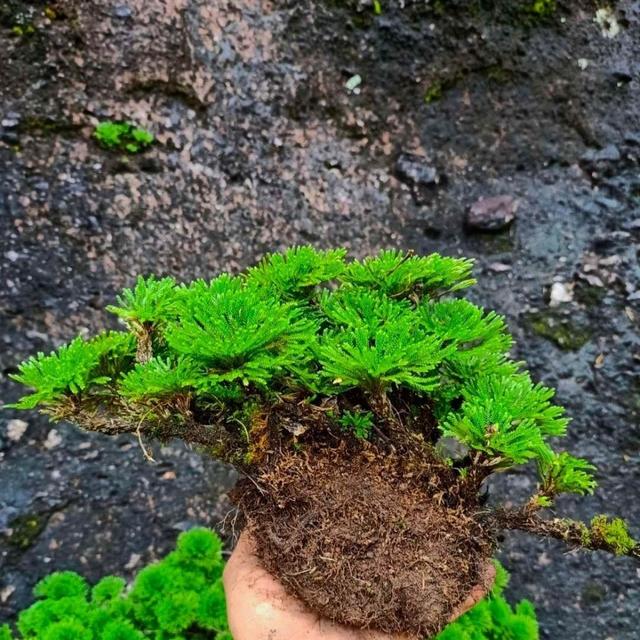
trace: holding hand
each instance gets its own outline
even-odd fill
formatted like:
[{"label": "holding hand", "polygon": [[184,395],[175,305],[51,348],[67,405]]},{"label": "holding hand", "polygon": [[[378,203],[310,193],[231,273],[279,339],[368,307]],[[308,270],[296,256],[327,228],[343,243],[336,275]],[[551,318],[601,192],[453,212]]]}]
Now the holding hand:
[{"label": "holding hand", "polygon": [[[249,535],[243,532],[224,571],[224,586],[227,599],[229,624],[234,640],[411,640],[407,635],[391,635],[376,631],[360,630],[346,627],[323,618],[311,611],[301,602],[286,592],[284,588],[272,575],[262,568],[254,550],[254,544]],[[492,564],[487,566],[482,578],[482,583],[473,589],[468,598],[460,606],[450,620],[455,619],[471,608],[485,596],[492,585],[495,577],[495,570]]]}]

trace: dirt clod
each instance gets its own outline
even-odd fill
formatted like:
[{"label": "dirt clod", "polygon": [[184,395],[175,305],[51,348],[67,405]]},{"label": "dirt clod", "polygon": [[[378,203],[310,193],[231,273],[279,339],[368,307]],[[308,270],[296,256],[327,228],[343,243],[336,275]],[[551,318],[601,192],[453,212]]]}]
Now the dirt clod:
[{"label": "dirt clod", "polygon": [[410,632],[430,636],[440,631],[474,586],[492,551],[490,536],[467,509],[446,507],[442,503],[443,493],[435,475],[413,460],[394,456],[381,456],[369,450],[358,453],[326,448],[302,454],[285,454],[258,479],[261,490],[248,481],[238,489],[236,497],[247,519],[247,524],[258,545],[258,554],[267,569],[276,575],[288,589],[321,614],[340,623],[390,632]]}]

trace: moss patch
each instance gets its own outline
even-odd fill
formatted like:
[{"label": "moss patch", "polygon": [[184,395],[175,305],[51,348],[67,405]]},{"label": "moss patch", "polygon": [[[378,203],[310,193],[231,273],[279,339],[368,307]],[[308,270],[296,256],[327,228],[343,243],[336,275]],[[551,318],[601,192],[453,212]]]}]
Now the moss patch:
[{"label": "moss patch", "polygon": [[40,514],[26,514],[15,517],[9,524],[11,531],[8,537],[9,544],[20,549],[25,550],[32,546],[45,527],[48,519],[46,515]]},{"label": "moss patch", "polygon": [[554,312],[540,311],[529,314],[526,318],[526,322],[534,333],[543,337],[551,341],[563,350],[572,351],[578,350],[588,342],[592,336],[591,330],[587,327],[577,323],[570,318],[561,316]]}]

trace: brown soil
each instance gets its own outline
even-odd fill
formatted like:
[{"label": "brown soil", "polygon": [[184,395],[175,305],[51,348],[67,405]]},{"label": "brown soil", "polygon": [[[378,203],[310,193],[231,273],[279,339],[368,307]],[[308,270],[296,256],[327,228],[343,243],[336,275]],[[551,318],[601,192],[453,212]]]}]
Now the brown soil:
[{"label": "brown soil", "polygon": [[280,579],[285,586],[317,612],[340,623],[390,632],[407,632],[430,636],[443,628],[456,608],[479,581],[479,576],[493,549],[492,537],[469,512],[469,508],[443,506],[444,491],[439,476],[423,460],[412,456],[381,455],[370,449],[358,452],[324,448],[319,450],[284,454],[254,482],[245,480],[236,491],[235,497],[246,517],[248,527],[258,544],[258,553],[266,568]]}]

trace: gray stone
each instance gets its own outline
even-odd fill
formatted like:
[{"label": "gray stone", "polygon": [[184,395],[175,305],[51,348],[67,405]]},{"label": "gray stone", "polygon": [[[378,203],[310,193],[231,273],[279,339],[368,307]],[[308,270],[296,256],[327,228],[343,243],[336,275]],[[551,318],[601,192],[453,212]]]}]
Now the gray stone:
[{"label": "gray stone", "polygon": [[11,145],[15,145],[19,143],[19,137],[17,133],[13,131],[5,130],[0,130],[0,139],[1,141]]},{"label": "gray stone", "polygon": [[477,201],[470,207],[465,222],[468,229],[481,231],[499,231],[505,229],[514,221],[518,205],[518,202],[511,196],[505,195],[486,198],[482,198]]},{"label": "gray stone", "polygon": [[438,171],[436,167],[429,163],[427,158],[413,154],[407,153],[401,153],[396,162],[395,167],[395,173],[400,180],[410,185],[431,187],[436,186],[442,181],[443,177]]},{"label": "gray stone", "polygon": [[7,129],[11,129],[17,127],[20,121],[20,115],[14,112],[8,112],[5,116],[0,122],[3,128]]},{"label": "gray stone", "polygon": [[621,154],[619,149],[615,144],[610,144],[599,150],[590,149],[582,156],[581,160],[586,163],[613,162],[618,162],[621,158]]},{"label": "gray stone", "polygon": [[129,18],[133,15],[132,9],[126,5],[117,5],[113,11],[113,15],[118,18],[124,19]]}]

